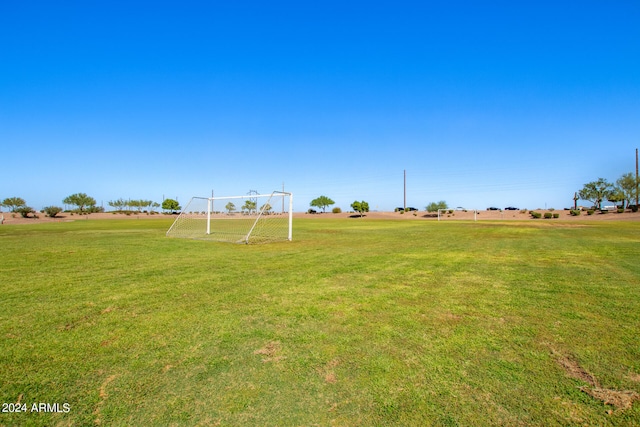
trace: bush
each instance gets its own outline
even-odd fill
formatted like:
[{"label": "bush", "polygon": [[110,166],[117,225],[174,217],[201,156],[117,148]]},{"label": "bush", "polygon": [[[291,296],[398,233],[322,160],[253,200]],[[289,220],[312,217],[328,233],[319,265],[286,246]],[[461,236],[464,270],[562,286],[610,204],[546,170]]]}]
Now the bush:
[{"label": "bush", "polygon": [[636,205],[630,205],[629,208],[630,208],[633,213],[634,211],[634,213],[638,211],[638,206]]},{"label": "bush", "polygon": [[587,209],[587,214],[589,215],[593,215],[595,211],[593,209],[589,209],[588,211]]},{"label": "bush", "polygon": [[545,212],[544,214],[544,218],[547,219],[549,219],[553,217],[553,214],[550,212]]},{"label": "bush", "polygon": [[570,215],[575,216],[579,216],[581,213],[581,211],[577,209],[575,210],[570,210]]},{"label": "bush", "polygon": [[28,215],[32,213],[36,214],[35,213],[35,211],[33,208],[26,206],[22,206],[17,208],[16,207],[15,211],[20,214],[23,218],[28,218]]},{"label": "bush", "polygon": [[337,214],[342,212],[340,207],[335,207],[332,209],[332,213]]},{"label": "bush", "polygon": [[538,212],[532,211],[530,211],[531,216],[534,218],[538,219],[542,217],[542,214]]},{"label": "bush", "polygon": [[48,207],[44,207],[42,211],[48,216],[52,218],[56,217],[58,213],[62,212],[63,209],[59,207],[55,206],[46,206]]},{"label": "bush", "polygon": [[617,211],[617,213],[624,213],[624,209],[622,208],[618,208]]},{"label": "bush", "polygon": [[560,214],[558,213],[553,213],[553,218],[557,218],[556,219],[560,217]]}]

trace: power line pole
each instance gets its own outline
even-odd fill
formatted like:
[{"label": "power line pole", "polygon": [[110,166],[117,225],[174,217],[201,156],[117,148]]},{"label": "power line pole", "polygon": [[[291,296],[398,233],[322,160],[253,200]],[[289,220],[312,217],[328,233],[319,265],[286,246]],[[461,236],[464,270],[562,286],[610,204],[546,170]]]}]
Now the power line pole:
[{"label": "power line pole", "polygon": [[640,182],[638,182],[638,150],[636,147],[636,206],[638,206],[638,184],[640,184]]},{"label": "power line pole", "polygon": [[404,199],[403,210],[406,211],[406,168],[404,171]]}]

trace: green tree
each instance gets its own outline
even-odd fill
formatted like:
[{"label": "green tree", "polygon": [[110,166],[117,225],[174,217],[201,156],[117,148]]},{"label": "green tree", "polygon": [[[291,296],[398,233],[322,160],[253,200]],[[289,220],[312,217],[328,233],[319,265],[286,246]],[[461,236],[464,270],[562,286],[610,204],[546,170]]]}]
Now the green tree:
[{"label": "green tree", "polygon": [[120,199],[113,201],[109,201],[108,203],[111,207],[116,209],[118,211],[122,211],[123,207],[127,205],[126,204],[127,202],[121,198]]},{"label": "green tree", "polygon": [[166,211],[171,211],[173,212],[180,211],[181,208],[177,200],[171,199],[165,199],[162,203],[162,209]]},{"label": "green tree", "polygon": [[602,178],[598,178],[598,181],[590,182],[584,185],[583,189],[578,192],[580,199],[585,200],[592,202],[597,209],[601,209],[601,204],[603,200],[607,199],[610,193],[613,189],[613,185],[606,180]]},{"label": "green tree", "polygon": [[83,213],[86,209],[84,208],[89,208],[89,210],[95,210],[96,200],[84,193],[77,193],[69,196],[64,199],[63,203],[77,206],[80,213]]},{"label": "green tree", "polygon": [[322,195],[315,199],[314,199],[310,202],[310,206],[315,207],[322,209],[324,213],[325,212],[327,207],[332,205],[336,203],[335,202],[327,196]]},{"label": "green tree", "polygon": [[356,212],[360,213],[360,217],[362,217],[365,212],[369,212],[369,206],[367,202],[365,201],[355,201],[351,204],[351,208]]},{"label": "green tree", "polygon": [[257,206],[256,202],[252,200],[246,200],[244,204],[241,208],[243,211],[247,210],[249,214],[250,213],[256,210],[256,206]]},{"label": "green tree", "polygon": [[426,207],[427,212],[436,212],[440,209],[448,209],[448,206],[446,202],[442,200],[443,201],[429,203]]},{"label": "green tree", "polygon": [[8,197],[10,198],[6,198],[2,201],[1,205],[11,209],[12,212],[17,212],[17,209],[21,207],[26,205],[26,204],[25,200],[19,197]]},{"label": "green tree", "polygon": [[228,202],[225,206],[225,208],[229,214],[236,210],[235,204],[231,202]]},{"label": "green tree", "polygon": [[261,212],[268,214],[271,212],[272,208],[272,207],[269,203],[265,203],[267,204],[262,205],[260,209],[261,209]]},{"label": "green tree", "polygon": [[616,182],[617,186],[624,196],[624,198],[627,202],[627,206],[635,202],[638,193],[637,192],[640,182],[636,179],[635,174],[631,173],[626,173],[621,176]]},{"label": "green tree", "polygon": [[44,207],[42,211],[48,216],[52,218],[56,217],[58,213],[62,212],[63,209],[61,207],[53,206],[46,206],[48,207]]}]

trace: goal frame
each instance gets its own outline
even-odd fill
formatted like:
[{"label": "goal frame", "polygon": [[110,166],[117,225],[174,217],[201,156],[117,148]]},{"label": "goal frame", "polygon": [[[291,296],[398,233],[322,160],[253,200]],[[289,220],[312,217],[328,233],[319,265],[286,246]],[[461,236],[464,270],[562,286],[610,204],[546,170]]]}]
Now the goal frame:
[{"label": "goal frame", "polygon": [[[213,219],[215,201],[224,200],[231,200],[261,198],[266,198],[269,202],[275,196],[281,196],[289,199],[287,215],[287,241],[292,241],[293,215],[293,193],[281,191],[274,191],[270,193],[260,194],[255,194],[236,196],[192,197],[189,202],[174,221],[165,234],[169,238],[172,231],[183,217],[187,215],[187,209],[191,204],[194,199],[206,200],[207,209],[206,216],[206,229],[205,236],[211,236],[211,224]],[[237,243],[242,243],[249,244],[251,236],[259,222],[265,215],[268,203],[265,203],[260,209],[256,210],[256,215],[248,231]],[[212,239],[210,240],[229,241],[222,239]],[[204,237],[201,239],[209,240]],[[198,237],[191,237],[196,239]]]}]

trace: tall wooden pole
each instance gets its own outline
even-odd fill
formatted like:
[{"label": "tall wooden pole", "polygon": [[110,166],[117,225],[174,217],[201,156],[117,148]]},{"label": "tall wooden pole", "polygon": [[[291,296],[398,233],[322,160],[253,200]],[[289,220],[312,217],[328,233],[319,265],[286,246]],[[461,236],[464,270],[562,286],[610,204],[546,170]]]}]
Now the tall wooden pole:
[{"label": "tall wooden pole", "polygon": [[406,170],[404,170],[404,199],[403,210],[406,211]]},{"label": "tall wooden pole", "polygon": [[636,147],[636,208],[638,205],[638,184],[640,184],[638,181],[638,150]]}]

